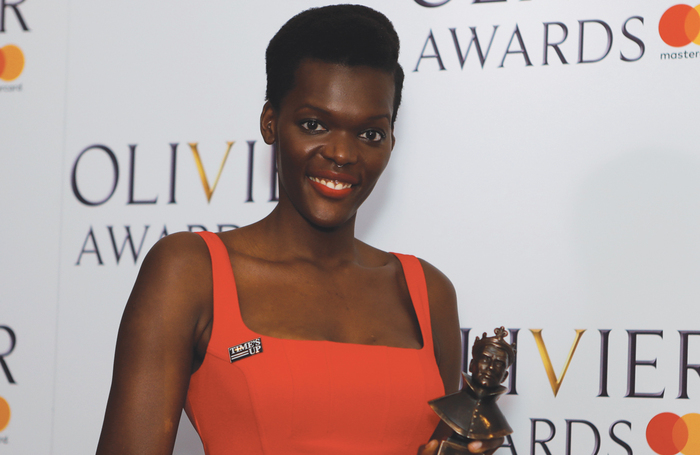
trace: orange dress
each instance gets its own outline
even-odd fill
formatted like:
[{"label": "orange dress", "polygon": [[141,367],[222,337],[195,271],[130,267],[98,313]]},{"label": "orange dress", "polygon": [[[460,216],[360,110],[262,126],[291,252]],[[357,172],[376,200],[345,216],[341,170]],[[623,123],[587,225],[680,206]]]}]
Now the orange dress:
[{"label": "orange dress", "polygon": [[414,455],[420,445],[428,441],[439,420],[426,402],[444,394],[444,389],[434,356],[427,290],[423,272],[417,257],[395,254],[401,262],[424,341],[422,349],[415,349],[310,340],[281,339],[258,334],[250,330],[242,321],[231,263],[225,246],[215,234],[202,232],[212,259],[213,281],[213,329],[203,364],[191,377],[187,398],[186,412],[201,437],[206,455],[242,454],[247,455],[337,455],[341,454]]}]

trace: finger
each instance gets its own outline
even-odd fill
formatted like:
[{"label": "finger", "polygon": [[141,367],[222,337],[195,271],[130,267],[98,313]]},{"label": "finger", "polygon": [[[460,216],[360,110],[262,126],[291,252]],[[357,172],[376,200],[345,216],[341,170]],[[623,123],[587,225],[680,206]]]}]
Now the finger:
[{"label": "finger", "polygon": [[437,440],[432,440],[427,444],[425,445],[420,447],[419,450],[418,455],[435,455],[437,451],[439,444]]},{"label": "finger", "polygon": [[498,439],[484,440],[479,440],[471,442],[468,446],[468,448],[471,453],[475,453],[489,455],[496,451],[504,442],[504,438],[496,438]]}]

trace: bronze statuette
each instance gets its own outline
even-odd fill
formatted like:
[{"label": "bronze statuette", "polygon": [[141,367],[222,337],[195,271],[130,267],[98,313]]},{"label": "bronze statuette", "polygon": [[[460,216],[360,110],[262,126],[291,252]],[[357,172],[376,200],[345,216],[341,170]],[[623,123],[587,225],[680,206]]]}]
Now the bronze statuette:
[{"label": "bronze statuette", "polygon": [[496,336],[490,337],[484,332],[482,338],[477,337],[472,348],[472,359],[469,365],[470,375],[463,372],[464,386],[460,391],[430,401],[428,405],[456,432],[449,438],[441,442],[438,454],[445,455],[468,454],[467,444],[475,439],[490,439],[506,436],[513,432],[496,403],[501,394],[506,393],[506,387],[500,385],[508,376],[508,369],[515,359],[515,347],[504,340],[508,333],[503,326],[494,330]]}]

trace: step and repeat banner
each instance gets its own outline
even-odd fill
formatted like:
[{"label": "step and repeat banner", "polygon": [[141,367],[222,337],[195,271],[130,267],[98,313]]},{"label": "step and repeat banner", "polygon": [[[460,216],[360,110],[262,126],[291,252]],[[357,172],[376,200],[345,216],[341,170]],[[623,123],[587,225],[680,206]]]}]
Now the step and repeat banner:
[{"label": "step and repeat banner", "polygon": [[[404,99],[398,118],[392,162],[358,216],[357,236],[380,249],[415,254],[441,268],[456,286],[465,344],[503,324],[517,343],[518,357],[507,382],[510,390],[499,402],[515,431],[498,454],[700,454],[700,128],[700,6],[669,0],[622,1],[582,0],[386,0],[362,2],[385,13],[394,23],[402,41],[401,62],[406,72]],[[273,34],[290,16],[324,1],[191,1],[0,0],[0,452],[12,454],[87,454],[95,451],[110,384],[115,340],[121,314],[144,255],[158,239],[175,231],[231,230],[262,218],[275,206],[277,187],[271,148],[261,140],[258,124],[265,89],[264,50]],[[176,454],[203,454],[197,435],[184,418],[178,436]]]}]

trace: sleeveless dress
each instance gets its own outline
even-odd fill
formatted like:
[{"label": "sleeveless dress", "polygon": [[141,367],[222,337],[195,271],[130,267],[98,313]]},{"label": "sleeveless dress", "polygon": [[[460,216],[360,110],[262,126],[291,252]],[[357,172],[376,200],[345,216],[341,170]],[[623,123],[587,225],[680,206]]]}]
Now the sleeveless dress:
[{"label": "sleeveless dress", "polygon": [[214,233],[201,232],[210,252],[213,276],[213,324],[211,337],[203,364],[191,377],[185,410],[201,438],[206,455],[242,454],[247,455],[337,455],[341,454],[414,455],[420,445],[428,441],[440,419],[426,402],[444,395],[444,388],[434,356],[427,290],[422,267],[416,257],[396,254],[401,263],[423,338],[423,348],[415,349],[325,341],[281,339],[258,334],[250,330],[242,321],[231,263],[225,246]]}]

